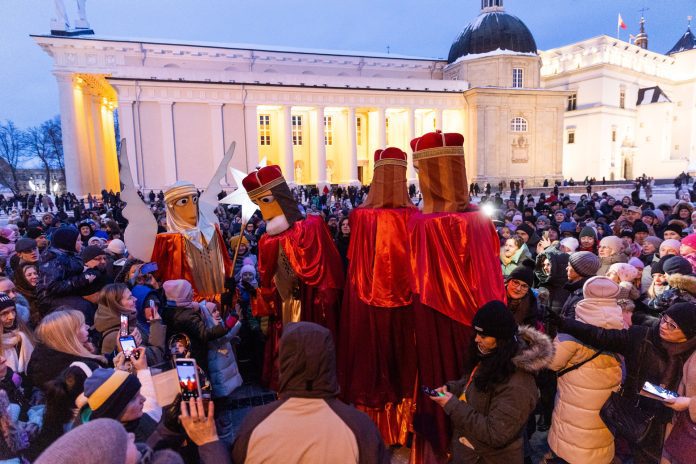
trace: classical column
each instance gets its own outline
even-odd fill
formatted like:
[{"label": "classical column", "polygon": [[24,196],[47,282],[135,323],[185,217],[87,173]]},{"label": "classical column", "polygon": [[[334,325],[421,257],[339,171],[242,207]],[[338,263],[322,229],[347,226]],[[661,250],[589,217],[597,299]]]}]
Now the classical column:
[{"label": "classical column", "polygon": [[251,172],[255,169],[259,162],[258,137],[258,124],[257,105],[246,105],[244,109],[245,127],[246,166],[247,173]]},{"label": "classical column", "polygon": [[76,116],[75,101],[73,93],[79,91],[74,89],[74,84],[71,74],[55,73],[59,92],[59,101],[64,157],[66,184],[67,191],[80,195],[86,195],[83,185],[84,180],[79,157],[78,148],[78,135],[76,121]]},{"label": "classical column", "polygon": [[283,123],[282,125],[283,135],[282,139],[283,143],[281,154],[281,167],[285,178],[288,185],[294,185],[294,158],[293,147],[292,124],[292,109],[291,105],[285,105],[283,108]]},{"label": "classical column", "polygon": [[381,108],[377,108],[377,122],[378,130],[377,149],[384,149],[386,146],[386,128],[385,109],[380,107]]},{"label": "classical column", "polygon": [[120,100],[118,104],[119,128],[121,139],[125,139],[126,149],[132,176],[137,188],[140,188],[140,171],[137,161],[136,140],[134,120],[134,106],[132,101]]},{"label": "classical column", "polygon": [[93,126],[92,130],[94,139],[94,159],[98,160],[95,166],[95,178],[99,188],[96,192],[98,193],[105,188],[108,190],[107,184],[106,165],[106,152],[105,139],[103,129],[103,118],[104,106],[99,96],[92,97],[92,108],[93,112],[92,116]]},{"label": "classical column", "polygon": [[214,173],[224,156],[226,149],[224,145],[223,124],[223,103],[209,103],[211,123],[211,142],[213,153],[212,160],[213,166],[212,168]]},{"label": "classical column", "polygon": [[356,121],[355,107],[348,107],[347,112],[347,119],[348,149],[347,153],[348,163],[348,176],[347,183],[351,185],[360,185],[358,178],[357,158]]},{"label": "classical column", "polygon": [[324,114],[324,106],[319,106],[315,108],[316,128],[316,134],[315,141],[317,153],[314,159],[315,163],[314,169],[315,171],[317,187],[321,190],[323,187],[328,185],[328,182],[326,178],[326,154],[325,137]]},{"label": "classical column", "polygon": [[434,110],[435,114],[435,124],[436,130],[438,130],[442,131],[443,129],[443,109],[441,108],[437,108]]},{"label": "classical column", "polygon": [[415,112],[413,108],[406,108],[406,115],[407,122],[406,133],[406,151],[408,159],[407,160],[407,180],[409,184],[417,182],[417,176],[414,168],[412,155],[412,151],[410,147],[410,143],[415,137]]},{"label": "classical column", "polygon": [[173,102],[160,102],[161,123],[162,145],[162,158],[163,178],[158,175],[154,175],[152,179],[144,181],[145,187],[152,188],[157,179],[161,179],[159,187],[168,186],[178,181],[177,162],[173,117]]}]

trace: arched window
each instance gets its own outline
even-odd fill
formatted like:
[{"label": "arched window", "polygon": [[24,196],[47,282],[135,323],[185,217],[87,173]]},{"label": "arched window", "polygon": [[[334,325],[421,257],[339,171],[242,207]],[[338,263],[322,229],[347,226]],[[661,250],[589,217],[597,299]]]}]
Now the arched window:
[{"label": "arched window", "polygon": [[521,117],[516,117],[512,119],[511,124],[511,131],[514,132],[527,132],[528,128],[527,120]]}]

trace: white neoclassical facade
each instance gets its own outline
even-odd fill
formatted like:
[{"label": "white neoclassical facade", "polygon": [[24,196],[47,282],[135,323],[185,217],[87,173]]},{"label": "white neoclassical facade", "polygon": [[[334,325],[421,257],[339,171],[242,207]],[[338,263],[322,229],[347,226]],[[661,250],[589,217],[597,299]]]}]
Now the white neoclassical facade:
[{"label": "white neoclassical facade", "polygon": [[[116,114],[118,134],[126,140],[130,165],[139,187],[158,190],[182,178],[204,187],[231,141],[238,143],[232,166],[247,172],[254,169],[262,158],[281,166],[290,183],[320,185],[370,183],[372,176],[374,150],[395,145],[410,153],[409,142],[414,137],[435,130],[464,133],[468,176],[471,181],[494,182],[505,179],[526,179],[530,185],[562,177],[563,115],[569,91],[541,89],[540,80],[541,60],[530,32],[519,19],[504,12],[501,0],[482,0],[482,12],[453,45],[447,61],[396,55],[322,50],[301,50],[278,47],[103,38],[95,35],[34,35],[34,40],[53,60],[59,91],[68,190],[83,194],[118,188],[114,119]],[[416,175],[410,162],[407,178],[416,182]]]}]

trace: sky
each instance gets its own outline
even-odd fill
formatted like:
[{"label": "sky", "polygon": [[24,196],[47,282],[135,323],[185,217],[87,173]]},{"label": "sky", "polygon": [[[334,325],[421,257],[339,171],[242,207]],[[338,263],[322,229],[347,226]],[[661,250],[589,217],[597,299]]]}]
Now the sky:
[{"label": "sky", "polygon": [[[452,41],[480,11],[480,0],[205,0],[87,0],[87,17],[96,35],[127,38],[147,38],[279,45],[293,47],[386,52],[388,46],[391,53],[446,59]],[[522,19],[532,32],[540,50],[558,47],[603,34],[616,36],[617,19],[619,12],[628,26],[622,37],[637,33],[641,7],[650,8],[645,13],[650,49],[664,53],[673,46],[686,29],[688,15],[696,16],[696,0],[505,0],[506,11]],[[0,121],[13,120],[20,128],[36,125],[58,113],[57,83],[51,73],[52,61],[30,38],[28,34],[48,34],[55,0],[0,0]],[[64,0],[70,18],[76,17],[75,0]]]}]

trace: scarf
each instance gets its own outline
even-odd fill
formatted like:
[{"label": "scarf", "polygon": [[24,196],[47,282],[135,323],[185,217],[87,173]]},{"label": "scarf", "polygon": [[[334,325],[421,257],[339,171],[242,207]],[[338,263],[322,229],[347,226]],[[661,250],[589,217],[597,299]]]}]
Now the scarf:
[{"label": "scarf", "polygon": [[661,343],[668,355],[667,367],[662,376],[660,383],[668,389],[675,391],[679,383],[684,363],[694,351],[696,348],[696,336],[687,341],[682,343],[675,343],[667,342],[661,339]]},{"label": "scarf", "polygon": [[[6,364],[15,372],[20,373],[24,373],[26,369],[34,349],[33,345],[26,335],[21,330],[14,330],[2,334],[2,354],[7,360]],[[16,347],[19,346],[19,353]]]}]

